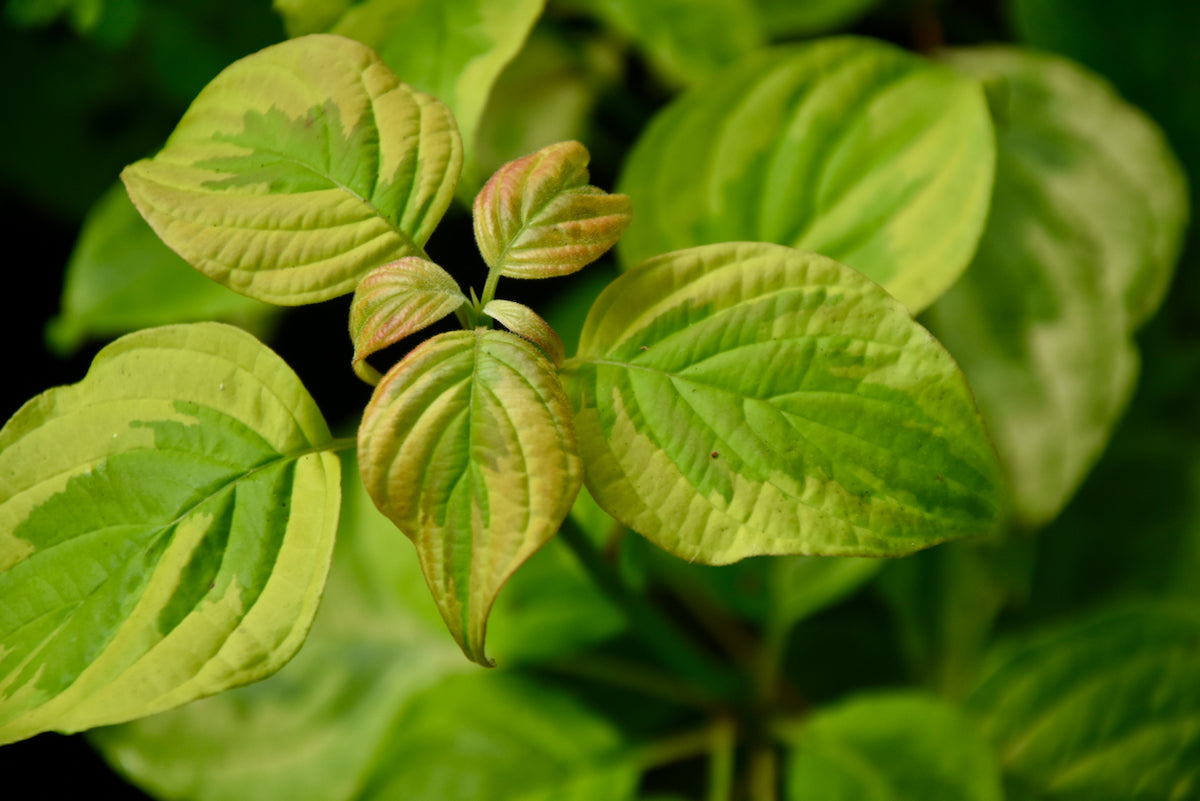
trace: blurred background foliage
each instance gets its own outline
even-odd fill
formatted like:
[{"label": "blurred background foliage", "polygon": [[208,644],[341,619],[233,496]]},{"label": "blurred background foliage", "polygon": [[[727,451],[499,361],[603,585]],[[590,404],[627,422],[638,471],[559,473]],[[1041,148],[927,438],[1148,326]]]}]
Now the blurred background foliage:
[{"label": "blurred background foliage", "polygon": [[[233,319],[266,338],[300,374],[331,422],[352,421],[370,393],[349,374],[350,342],[344,334],[348,299],[280,312],[220,292],[179,263],[169,291],[129,268],[128,248],[168,263],[177,258],[151,238],[114,184],[122,166],[157,150],[193,96],[228,63],[294,33],[325,29],[351,10],[351,0],[305,3],[306,18],[284,0],[193,0],[6,0],[0,20],[0,100],[7,112],[0,128],[0,202],[7,232],[8,300],[2,331],[11,363],[2,386],[3,418],[48,386],[79,380],[98,347],[126,328],[195,317]],[[1167,303],[1137,337],[1144,358],[1137,392],[1104,456],[1061,516],[1035,537],[994,547],[948,546],[843,579],[817,600],[791,599],[828,608],[803,620],[784,644],[789,674],[811,703],[834,698],[851,689],[916,680],[955,694],[996,627],[1001,631],[1074,618],[1119,599],[1167,596],[1200,599],[1200,232],[1192,225]],[[988,42],[1013,42],[1068,56],[1097,72],[1160,124],[1189,176],[1190,196],[1200,196],[1200,48],[1200,3],[1168,0],[726,0],[646,4],[633,0],[550,0],[519,53],[501,72],[478,116],[471,184],[503,162],[552,141],[578,137],[593,151],[593,183],[611,188],[623,157],[651,115],[680,90],[763,44],[847,31],[888,40],[918,51]],[[0,749],[0,765],[11,786],[41,763],[72,766],[40,774],[41,798],[143,796],[117,779],[81,739],[46,735]],[[722,570],[672,563],[654,569],[655,553],[640,560],[710,615],[728,609],[758,621],[779,578],[760,559]],[[513,298],[544,310],[568,342],[605,275],[599,267],[551,287],[514,285]],[[459,205],[432,240],[430,255],[450,268],[476,259],[465,205]],[[82,261],[109,267],[71,280],[67,265]],[[858,656],[825,663],[804,658],[816,650]],[[649,778],[675,787],[678,775]]]}]

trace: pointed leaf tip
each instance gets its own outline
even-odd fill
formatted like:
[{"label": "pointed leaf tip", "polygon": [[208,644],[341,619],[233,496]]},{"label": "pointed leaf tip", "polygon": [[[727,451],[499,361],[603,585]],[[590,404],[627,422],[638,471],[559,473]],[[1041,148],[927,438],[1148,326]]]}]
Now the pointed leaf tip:
[{"label": "pointed leaf tip", "polygon": [[359,431],[359,461],[364,485],[379,509],[413,541],[427,582],[444,620],[469,659],[490,666],[484,647],[487,619],[495,598],[512,573],[559,529],[582,483],[582,473],[569,402],[554,369],[535,345],[508,332],[479,328],[440,334],[417,347],[383,377],[369,403]]},{"label": "pointed leaf tip", "polygon": [[358,285],[351,305],[350,318],[350,334],[355,347],[352,366],[357,375],[371,385],[377,385],[382,375],[365,361],[367,357],[436,322],[455,311],[467,301],[454,279],[440,266],[420,257],[406,257],[373,269]]},{"label": "pointed leaf tip", "polygon": [[565,346],[558,334],[546,321],[529,307],[519,303],[505,300],[492,300],[483,309],[484,313],[501,323],[512,332],[534,343],[549,357],[556,367],[561,366],[565,359]]},{"label": "pointed leaf tip", "polygon": [[627,196],[608,193],[587,184],[589,153],[582,144],[572,141],[552,145],[502,166],[478,194],[474,206],[475,237],[486,264],[493,269],[501,269],[502,275],[519,278],[540,278],[572,274],[600,257],[615,244],[631,220],[631,205]]}]

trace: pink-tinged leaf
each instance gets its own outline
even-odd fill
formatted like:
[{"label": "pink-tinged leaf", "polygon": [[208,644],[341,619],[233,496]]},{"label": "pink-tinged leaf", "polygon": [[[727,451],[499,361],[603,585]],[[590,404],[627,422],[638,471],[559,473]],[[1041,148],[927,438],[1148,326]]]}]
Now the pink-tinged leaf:
[{"label": "pink-tinged leaf", "polygon": [[573,273],[600,257],[615,244],[631,220],[631,206],[627,196],[609,193],[588,184],[588,150],[578,142],[570,141],[552,145],[502,166],[478,194],[474,206],[475,237],[486,264],[506,277],[543,278]]},{"label": "pink-tinged leaf", "polygon": [[375,268],[358,284],[351,307],[350,318],[350,332],[355,348],[352,366],[358,376],[371,385],[377,385],[382,375],[365,361],[366,357],[438,321],[457,310],[467,300],[452,277],[438,265],[420,257],[406,257]]},{"label": "pink-tinged leaf", "polygon": [[556,367],[561,365],[565,359],[565,345],[555,330],[540,316],[529,307],[512,301],[502,300],[492,300],[483,309],[484,313],[501,323],[512,332],[534,343],[549,357]]},{"label": "pink-tinged leaf", "polygon": [[484,647],[487,618],[498,593],[515,570],[557,532],[583,483],[571,405],[553,367],[535,345],[511,333],[479,327],[472,330],[443,333],[421,344],[390,370],[377,387],[365,411],[358,435],[360,471],[364,486],[379,509],[415,544],[425,578],[449,630],[470,659],[489,666]]}]

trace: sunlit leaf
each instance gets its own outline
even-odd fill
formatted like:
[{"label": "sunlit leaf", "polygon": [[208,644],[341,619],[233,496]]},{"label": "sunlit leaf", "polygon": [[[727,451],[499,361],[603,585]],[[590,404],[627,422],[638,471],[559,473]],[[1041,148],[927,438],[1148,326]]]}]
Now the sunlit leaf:
[{"label": "sunlit leaf", "polygon": [[571,274],[599,258],[614,245],[631,220],[629,199],[625,195],[611,194],[587,184],[589,153],[579,142],[556,143],[505,165],[494,174],[474,200],[474,224],[476,240],[485,262],[503,275],[518,278],[541,278]]},{"label": "sunlit leaf", "polygon": [[493,300],[484,306],[483,312],[500,322],[511,331],[536,344],[556,366],[561,365],[565,358],[565,350],[561,339],[548,323],[527,306],[515,302],[503,300]]},{"label": "sunlit leaf", "polygon": [[[396,719],[413,697],[448,676],[471,667],[443,634],[441,620],[424,586],[415,555],[389,520],[378,512],[358,481],[353,479],[347,492],[328,584],[308,639],[297,657],[267,680],[135,722],[93,731],[89,738],[109,762],[148,793],[165,798],[185,797],[194,801],[351,801],[363,786]],[[352,458],[343,465],[349,477],[358,472]]]},{"label": "sunlit leaf", "polygon": [[912,692],[860,696],[832,708],[819,711],[805,722],[790,754],[785,781],[787,801],[900,801],[910,799],[925,801],[1000,801],[1004,798],[995,757],[967,717],[957,708],[941,700]]},{"label": "sunlit leaf", "polygon": [[448,627],[470,659],[487,665],[484,644],[487,617],[497,594],[513,571],[556,532],[578,492],[582,474],[568,400],[551,364],[534,344],[507,332],[480,328],[439,335],[419,346],[389,372],[379,384],[364,415],[359,434],[360,468],[365,486],[377,505],[415,544],[428,583]]},{"label": "sunlit leaf", "polygon": [[324,585],[338,513],[340,471],[328,429],[304,387],[283,362],[251,336],[233,327],[210,323],[152,329],[124,337],[101,351],[82,383],[48,391],[29,402],[0,430],[0,743],[50,729],[73,731],[146,715],[267,676],[287,662],[306,636]]},{"label": "sunlit leaf", "polygon": [[366,271],[379,264],[423,252],[423,247],[452,198],[461,165],[461,143],[452,117],[444,104],[401,83],[368,47],[340,36],[314,35],[272,46],[230,65],[199,94],[160,153],[127,168],[122,175],[133,201],[158,235],[187,261],[213,279],[251,297],[285,305],[316,302],[352,291]]},{"label": "sunlit leaf", "polygon": [[1068,626],[1047,631],[995,651],[989,671],[971,699],[970,708],[982,721],[984,732],[999,751],[1004,769],[1028,786],[1052,798],[1140,801],[1193,798],[1200,787],[1200,612],[1195,605],[1150,605],[1113,608]]},{"label": "sunlit leaf", "polygon": [[47,335],[56,351],[71,352],[90,339],[104,339],[146,327],[181,322],[219,320],[263,327],[275,311],[273,307],[234,292],[195,271],[158,239],[130,202],[123,186],[118,185],[104,195],[88,215],[68,265],[60,313],[48,324]]},{"label": "sunlit leaf", "polygon": [[350,311],[350,335],[354,343],[353,370],[365,381],[375,386],[382,375],[364,361],[370,355],[440,320],[468,302],[455,280],[441,267],[423,258],[411,256],[377,267],[365,276],[356,288]]},{"label": "sunlit leaf", "polygon": [[473,151],[477,127],[492,88],[502,70],[517,54],[542,10],[545,0],[363,0],[350,8],[330,31],[356,39],[376,49],[384,60],[405,82],[444,101],[454,114],[466,145],[468,182],[474,189]]},{"label": "sunlit leaf", "polygon": [[1139,361],[1131,334],[1156,308],[1171,277],[1187,213],[1182,173],[1156,127],[1094,76],[1063,59],[1005,48],[953,52],[950,62],[967,73],[993,79],[998,107],[998,164],[992,211],[975,260],[963,278],[929,313],[929,323],[967,373],[1002,459],[1013,496],[1013,513],[1020,522],[1035,527],[1056,516],[1099,456],[1134,387]]},{"label": "sunlit leaf", "polygon": [[617,248],[626,266],[673,250],[704,244],[743,240],[774,242],[821,253],[865,273],[917,313],[953,283],[972,257],[985,220],[992,183],[994,153],[992,128],[981,87],[947,68],[881,42],[855,38],[833,38],[806,45],[760,51],[676,100],[654,118],[626,161],[617,189],[629,195],[637,216]]},{"label": "sunlit leaf", "polygon": [[[422,578],[416,555],[390,521],[380,513],[357,480],[347,490],[331,572],[319,613],[302,650],[286,667],[267,680],[132,723],[93,731],[89,738],[111,764],[149,794],[204,801],[349,801],[358,797],[368,778],[393,763],[380,759],[386,743],[405,729],[407,706],[448,676],[474,669],[444,632],[442,621]],[[523,566],[497,601],[488,643],[506,662],[534,660],[570,651],[616,632],[624,620],[581,572],[564,548],[552,541]],[[595,743],[580,747],[578,754],[607,755],[613,735],[589,719],[583,722],[582,738]],[[526,691],[551,695],[537,707],[550,717],[566,703],[544,689]],[[584,716],[571,705],[552,725],[565,725]],[[502,720],[509,707],[505,703],[488,718]],[[457,775],[469,774],[471,765],[454,762]],[[344,460],[347,476],[358,472],[352,459]],[[489,735],[508,743],[506,727]],[[416,770],[417,757],[400,772]],[[435,699],[447,692],[433,688]],[[454,736],[449,724],[443,736]]]},{"label": "sunlit leaf", "polygon": [[620,276],[597,300],[585,323],[578,354],[562,368],[573,401],[589,490],[609,513],[667,550],[688,559],[718,565],[756,554],[901,555],[945,540],[991,530],[1001,502],[997,462],[964,379],[949,356],[900,304],[858,273],[824,257],[776,245],[737,243],[696,248],[654,259]]}]

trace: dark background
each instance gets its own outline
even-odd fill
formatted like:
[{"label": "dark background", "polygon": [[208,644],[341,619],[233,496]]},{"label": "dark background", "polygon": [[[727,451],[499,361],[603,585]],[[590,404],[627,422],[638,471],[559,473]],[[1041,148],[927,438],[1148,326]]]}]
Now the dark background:
[{"label": "dark background", "polygon": [[[180,0],[145,2],[110,0],[110,6],[141,9],[134,22],[111,21],[86,37],[61,18],[33,28],[16,24],[10,13],[0,17],[0,102],[5,111],[0,129],[0,216],[6,233],[0,338],[5,359],[0,386],[0,419],[7,419],[22,403],[48,387],[80,380],[101,343],[92,343],[66,359],[52,355],[43,344],[42,327],[57,312],[64,270],[85,213],[128,163],[152,153],[172,129],[192,96],[227,63],[286,37],[267,0]],[[1192,43],[1200,29],[1200,4],[1182,0],[1146,0],[1133,4],[1111,0],[1060,0],[1022,5],[1041,10],[1017,20],[1007,2],[891,0],[882,3],[852,29],[917,49],[947,44],[1024,40],[1072,56],[1106,75],[1126,97],[1156,118],[1192,175],[1200,175],[1200,49]],[[1112,448],[1128,452],[1147,426],[1177,425],[1182,431],[1200,431],[1200,283],[1197,238],[1194,226],[1170,301],[1142,336],[1146,359],[1139,394]],[[298,372],[332,423],[353,422],[370,392],[347,371],[351,350],[345,330],[348,298],[288,311],[271,343]],[[0,748],[0,770],[6,799],[146,799],[114,774],[79,737],[46,734]],[[592,180],[610,188],[619,166],[615,159],[636,135],[643,121],[670,96],[631,52],[622,85],[600,103],[594,122],[598,142]],[[469,218],[461,208],[452,212],[430,245],[431,255],[447,266],[474,258]],[[1106,482],[1129,483],[1125,469],[1108,459],[1083,489],[1078,504],[1103,504],[1110,496]],[[1140,471],[1143,493],[1159,491],[1180,466],[1152,454]],[[546,301],[546,286],[506,286],[508,296],[538,306]],[[562,14],[554,24],[588,25]]]}]

